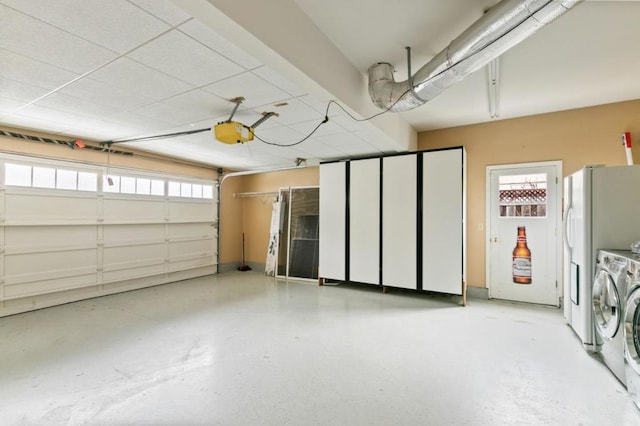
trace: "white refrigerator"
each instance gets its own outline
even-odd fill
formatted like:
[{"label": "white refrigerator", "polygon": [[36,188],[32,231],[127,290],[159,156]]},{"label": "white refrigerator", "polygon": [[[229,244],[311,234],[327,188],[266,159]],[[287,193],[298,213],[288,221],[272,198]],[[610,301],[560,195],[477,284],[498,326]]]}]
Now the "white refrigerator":
[{"label": "white refrigerator", "polygon": [[578,336],[587,350],[598,351],[600,344],[595,328],[592,309],[592,284],[595,271],[595,261],[598,249],[618,249],[629,250],[631,243],[640,239],[640,166],[624,166],[616,167],[588,166],[565,178],[564,189],[563,237],[564,241],[563,282],[564,295],[563,300],[565,318]]}]

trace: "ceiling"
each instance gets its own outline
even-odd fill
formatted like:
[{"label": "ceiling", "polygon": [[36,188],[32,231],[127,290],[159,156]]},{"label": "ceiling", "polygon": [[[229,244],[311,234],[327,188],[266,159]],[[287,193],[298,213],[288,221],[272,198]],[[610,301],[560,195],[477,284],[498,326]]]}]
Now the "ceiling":
[{"label": "ceiling", "polygon": [[[279,113],[258,127],[255,134],[266,141],[287,146],[303,140],[324,118],[329,100],[336,99],[354,116],[362,118],[377,110],[368,102],[366,71],[374,62],[390,62],[397,68],[396,80],[406,80],[406,46],[412,46],[414,72],[483,14],[496,0],[402,0],[391,2],[384,0],[281,0],[275,10],[270,2],[236,2],[229,0],[0,0],[0,125],[98,141],[117,140],[206,128],[228,118],[234,105],[227,100],[241,95],[246,99],[233,119],[252,125],[266,110]],[[640,57],[634,44],[640,37],[640,1],[586,1],[500,57],[500,119],[640,98]],[[303,142],[289,147],[276,147],[256,140],[250,143],[229,145],[216,141],[211,132],[124,145],[226,169],[246,170],[293,166],[297,157],[310,162],[399,151],[411,148],[416,132],[488,121],[487,78],[485,69],[476,72],[423,106],[404,113],[358,122],[333,104],[328,111],[329,121]],[[241,8],[243,15],[224,16],[232,7]],[[293,14],[297,17],[294,24],[282,18]],[[323,77],[334,73],[332,82]]]}]

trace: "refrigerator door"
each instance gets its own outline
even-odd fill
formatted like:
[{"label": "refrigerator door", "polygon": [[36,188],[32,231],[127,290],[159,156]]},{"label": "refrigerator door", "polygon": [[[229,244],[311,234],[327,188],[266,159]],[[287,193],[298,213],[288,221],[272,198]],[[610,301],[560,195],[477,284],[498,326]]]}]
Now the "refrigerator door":
[{"label": "refrigerator door", "polygon": [[595,349],[594,342],[595,329],[594,329],[590,299],[591,289],[590,263],[591,241],[590,235],[591,195],[591,168],[584,168],[565,179],[565,198],[567,206],[565,211],[564,224],[565,256],[564,263],[565,293],[565,317],[584,345],[589,349]]},{"label": "refrigerator door", "polygon": [[573,242],[570,233],[569,225],[572,214],[572,177],[569,176],[564,179],[563,216],[563,289],[563,312],[566,323],[571,324],[572,320],[571,293],[571,283],[570,268],[566,266],[569,265],[571,260],[572,244]]}]

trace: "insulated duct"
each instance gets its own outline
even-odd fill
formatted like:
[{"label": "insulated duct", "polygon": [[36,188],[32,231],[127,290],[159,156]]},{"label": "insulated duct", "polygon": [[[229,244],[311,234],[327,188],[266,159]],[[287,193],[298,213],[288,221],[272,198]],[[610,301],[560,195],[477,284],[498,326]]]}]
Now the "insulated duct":
[{"label": "insulated duct", "polygon": [[406,81],[396,82],[393,77],[394,67],[388,63],[376,63],[369,68],[369,93],[374,104],[380,108],[396,112],[409,110],[422,105],[470,73],[477,70],[519,43],[576,5],[582,0],[502,0],[455,39],[444,49]]}]

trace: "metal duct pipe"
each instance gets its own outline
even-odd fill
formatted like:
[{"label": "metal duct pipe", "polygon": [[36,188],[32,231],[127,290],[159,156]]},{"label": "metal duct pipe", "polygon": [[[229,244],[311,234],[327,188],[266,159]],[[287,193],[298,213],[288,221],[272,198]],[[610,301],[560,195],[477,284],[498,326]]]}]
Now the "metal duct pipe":
[{"label": "metal duct pipe", "polygon": [[502,0],[449,44],[446,48],[420,69],[408,81],[396,82],[393,76],[393,66],[387,63],[374,64],[369,69],[369,94],[374,104],[380,108],[398,112],[412,109],[422,105],[470,73],[485,65],[522,41],[576,5],[580,0]]}]

